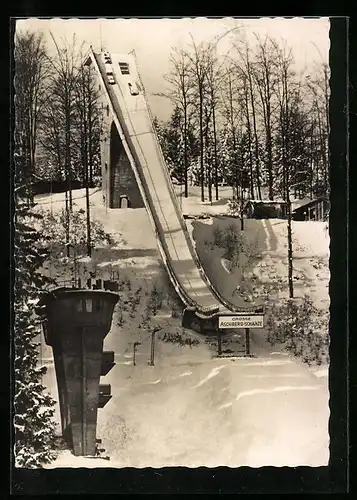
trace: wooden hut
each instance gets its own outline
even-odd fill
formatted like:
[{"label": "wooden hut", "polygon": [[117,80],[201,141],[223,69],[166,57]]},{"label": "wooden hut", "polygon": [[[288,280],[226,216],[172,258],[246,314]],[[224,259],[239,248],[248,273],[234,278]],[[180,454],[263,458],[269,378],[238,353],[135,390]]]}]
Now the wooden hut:
[{"label": "wooden hut", "polygon": [[328,200],[324,197],[320,197],[312,200],[307,200],[300,204],[295,208],[293,209],[292,214],[294,220],[300,221],[313,220],[318,221],[322,221],[326,219],[327,213],[329,209],[329,204]]}]

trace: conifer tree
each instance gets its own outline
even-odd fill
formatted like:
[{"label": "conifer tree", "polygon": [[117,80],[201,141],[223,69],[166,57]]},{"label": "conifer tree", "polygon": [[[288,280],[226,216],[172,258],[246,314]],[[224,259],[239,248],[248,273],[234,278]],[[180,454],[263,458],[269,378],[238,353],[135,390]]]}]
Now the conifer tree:
[{"label": "conifer tree", "polygon": [[46,371],[46,367],[40,367],[38,361],[39,354],[38,350],[39,344],[36,340],[39,334],[40,324],[38,305],[45,286],[50,280],[41,274],[40,269],[47,255],[44,245],[44,238],[33,226],[33,222],[36,217],[32,207],[25,203],[17,201],[16,205],[14,235],[14,255],[15,265],[14,288],[14,321],[13,328],[14,389],[13,408],[14,443],[15,467],[38,468],[54,459],[53,448],[55,433],[55,425],[53,419],[55,402],[42,384],[42,378]]}]

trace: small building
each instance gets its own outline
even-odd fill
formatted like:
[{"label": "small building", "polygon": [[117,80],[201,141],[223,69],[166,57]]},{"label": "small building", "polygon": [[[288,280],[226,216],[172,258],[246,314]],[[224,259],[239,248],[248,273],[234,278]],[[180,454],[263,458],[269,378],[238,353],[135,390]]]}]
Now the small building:
[{"label": "small building", "polygon": [[245,205],[243,211],[247,218],[261,219],[278,218],[286,218],[287,209],[286,211],[287,205],[284,200],[248,200]]},{"label": "small building", "polygon": [[324,197],[320,197],[312,200],[305,200],[301,203],[296,202],[295,207],[292,212],[292,216],[294,220],[299,221],[305,221],[309,220],[322,221],[326,219],[327,213],[329,209],[329,204],[328,200]]}]

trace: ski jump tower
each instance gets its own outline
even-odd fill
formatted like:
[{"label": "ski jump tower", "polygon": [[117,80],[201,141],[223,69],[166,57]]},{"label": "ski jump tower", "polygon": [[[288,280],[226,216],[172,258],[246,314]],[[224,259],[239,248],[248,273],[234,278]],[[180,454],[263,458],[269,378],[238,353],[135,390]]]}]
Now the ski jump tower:
[{"label": "ski jump tower", "polygon": [[46,343],[52,347],[57,381],[61,419],[62,435],[66,440],[75,456],[94,456],[96,452],[96,442],[97,410],[104,407],[111,398],[111,385],[100,385],[100,377],[106,375],[115,364],[113,351],[103,351],[103,342],[110,329],[114,307],[120,296],[109,291],[68,288],[57,288],[43,297],[42,304],[43,329]]}]

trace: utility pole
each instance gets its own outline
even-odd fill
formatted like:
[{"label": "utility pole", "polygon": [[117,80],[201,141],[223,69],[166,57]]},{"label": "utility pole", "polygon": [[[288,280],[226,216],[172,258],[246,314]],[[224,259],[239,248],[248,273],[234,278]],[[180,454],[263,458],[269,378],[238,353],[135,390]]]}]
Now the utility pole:
[{"label": "utility pole", "polygon": [[87,240],[87,254],[90,258],[92,253],[91,231],[90,207],[89,190],[88,165],[86,160],[85,162],[85,177],[86,209],[86,218]]},{"label": "utility pole", "polygon": [[250,332],[249,328],[246,328],[245,331],[245,354],[248,356],[250,356]]},{"label": "utility pole", "polygon": [[219,357],[222,353],[222,343],[221,332],[219,328],[218,327],[217,334],[217,353]]}]

